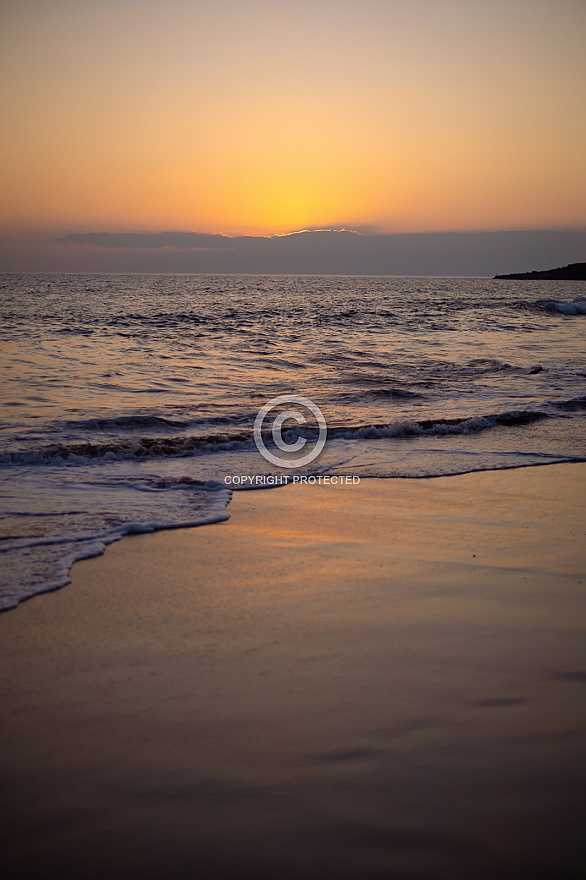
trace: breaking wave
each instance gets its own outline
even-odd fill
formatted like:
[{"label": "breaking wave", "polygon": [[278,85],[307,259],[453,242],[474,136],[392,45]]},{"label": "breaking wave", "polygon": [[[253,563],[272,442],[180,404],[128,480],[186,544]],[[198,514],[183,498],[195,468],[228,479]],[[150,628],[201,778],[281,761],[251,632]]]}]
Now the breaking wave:
[{"label": "breaking wave", "polygon": [[[128,437],[103,443],[57,443],[30,450],[16,450],[0,454],[0,466],[19,465],[80,465],[99,461],[108,462],[171,458],[184,458],[226,451],[235,452],[254,449],[255,445],[251,430],[228,433],[213,433],[202,436]],[[431,418],[419,420],[411,419],[392,421],[387,423],[328,426],[328,439],[360,440],[474,434],[498,427],[514,427],[523,426],[542,420],[556,417],[556,410],[569,413],[586,409],[586,397],[581,397],[551,404],[551,411],[535,410],[517,410],[460,418]],[[319,431],[311,426],[295,426],[282,432],[286,443],[294,442],[296,437],[315,438]],[[107,420],[122,425],[124,419]],[[271,444],[271,434],[267,431],[266,442]],[[132,427],[137,427],[133,417],[130,421]]]},{"label": "breaking wave", "polygon": [[536,305],[545,311],[555,313],[572,316],[582,315],[586,315],[586,299],[582,298],[578,298],[572,301],[544,300],[537,301]]}]

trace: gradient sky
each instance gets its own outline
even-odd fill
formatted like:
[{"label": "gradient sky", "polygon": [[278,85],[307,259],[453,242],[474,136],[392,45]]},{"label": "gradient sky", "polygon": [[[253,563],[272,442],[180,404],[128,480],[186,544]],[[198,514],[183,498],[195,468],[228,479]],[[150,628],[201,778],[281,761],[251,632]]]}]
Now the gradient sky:
[{"label": "gradient sky", "polygon": [[263,235],[320,227],[395,232],[462,230],[579,228],[586,226],[586,164],[585,63],[586,1],[578,0],[261,0],[3,0],[0,15],[3,113],[0,195],[0,234],[184,230]]}]

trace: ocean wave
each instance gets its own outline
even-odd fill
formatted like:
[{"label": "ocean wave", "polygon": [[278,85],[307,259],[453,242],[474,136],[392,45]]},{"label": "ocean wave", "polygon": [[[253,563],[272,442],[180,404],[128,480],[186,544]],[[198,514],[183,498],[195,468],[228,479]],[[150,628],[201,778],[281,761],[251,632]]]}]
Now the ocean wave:
[{"label": "ocean wave", "polygon": [[213,451],[229,451],[245,445],[252,449],[252,438],[250,433],[232,434],[213,434],[202,437],[138,437],[103,443],[75,443],[65,444],[55,443],[36,449],[0,453],[0,465],[83,464],[99,460],[108,461],[138,460],[174,457],[191,457]]},{"label": "ocean wave", "polygon": [[[0,454],[0,465],[76,465],[89,463],[168,458],[183,458],[228,451],[232,452],[253,450],[255,445],[251,430],[231,433],[209,434],[202,436],[158,437],[132,437],[106,443],[89,443],[52,444],[32,450],[17,450]],[[516,410],[506,412],[456,418],[433,418],[420,420],[410,419],[381,424],[335,425],[328,427],[328,439],[372,439],[463,434],[471,434],[497,427],[515,427],[527,425],[548,418],[555,418],[555,411],[547,412],[539,410]],[[316,439],[319,430],[309,425],[295,426],[281,432],[285,443],[293,443],[297,437]],[[580,397],[574,400],[551,404],[554,409],[571,412],[583,408]],[[272,445],[271,433],[264,434],[267,445]]]},{"label": "ocean wave", "polygon": [[420,399],[425,399],[426,395],[421,393],[395,387],[387,388],[375,388],[336,393],[329,395],[328,400],[334,403],[341,404],[345,404],[366,403],[379,400],[391,402],[398,401],[410,401]]},{"label": "ocean wave", "polygon": [[479,372],[495,372],[519,370],[523,368],[516,368],[507,362],[503,362],[497,359],[487,358],[477,358],[468,362],[467,367]]},{"label": "ocean wave", "polygon": [[481,374],[494,373],[528,374],[530,375],[539,373],[544,371],[543,365],[538,363],[530,366],[513,365],[495,358],[478,358],[470,361],[462,367],[455,365],[455,371],[465,373],[477,373]]},{"label": "ocean wave", "polygon": [[150,415],[130,415],[100,418],[94,418],[82,420],[69,420],[61,424],[65,427],[87,430],[98,430],[105,431],[115,429],[131,430],[135,429],[142,430],[150,428],[183,428],[189,426],[190,422]]},{"label": "ocean wave", "polygon": [[146,324],[150,326],[161,327],[166,329],[170,327],[179,327],[187,325],[198,325],[210,323],[213,318],[199,314],[187,312],[175,311],[177,312],[162,312],[147,314],[130,312],[119,315],[112,316],[109,320],[109,324],[113,326],[132,326],[138,323],[142,328]]},{"label": "ocean wave", "polygon": [[208,415],[189,418],[174,418],[152,415],[142,415],[138,414],[59,421],[51,423],[51,430],[56,431],[69,431],[92,434],[92,432],[119,433],[141,431],[145,430],[167,432],[199,427],[219,427],[240,426],[254,419],[256,412],[248,411],[242,411],[229,415]]},{"label": "ocean wave", "polygon": [[582,396],[565,401],[559,402],[554,404],[557,409],[570,412],[584,410],[586,409],[586,396]]},{"label": "ocean wave", "polygon": [[412,420],[388,424],[328,429],[328,437],[342,439],[376,439],[400,437],[415,437],[427,435],[434,436],[475,433],[499,426],[513,427],[527,425],[550,417],[547,413],[539,411],[513,411],[503,413],[457,419],[430,419],[418,421]]},{"label": "ocean wave", "polygon": [[561,301],[549,299],[537,301],[536,305],[546,312],[558,313],[569,316],[586,315],[586,299],[582,298],[578,298],[571,301]]}]

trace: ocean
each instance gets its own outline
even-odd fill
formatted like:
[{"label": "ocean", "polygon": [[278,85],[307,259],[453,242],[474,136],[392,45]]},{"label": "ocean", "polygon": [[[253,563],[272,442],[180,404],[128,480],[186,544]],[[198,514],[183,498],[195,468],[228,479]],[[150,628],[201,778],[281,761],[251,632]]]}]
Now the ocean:
[{"label": "ocean", "polygon": [[[31,596],[67,585],[72,562],[102,553],[108,544],[129,533],[206,524],[224,520],[233,489],[264,488],[297,477],[418,478],[586,460],[586,356],[584,350],[585,282],[511,281],[464,277],[6,274],[1,276],[1,398],[0,469],[2,578],[0,608],[6,611]],[[260,409],[282,395],[304,399],[323,414],[328,436],[320,454],[303,464],[306,449],[316,445],[321,427],[307,406],[302,421],[288,403],[273,405],[259,430],[265,448],[279,463],[260,453],[253,431]],[[272,429],[281,414],[281,435]]]}]

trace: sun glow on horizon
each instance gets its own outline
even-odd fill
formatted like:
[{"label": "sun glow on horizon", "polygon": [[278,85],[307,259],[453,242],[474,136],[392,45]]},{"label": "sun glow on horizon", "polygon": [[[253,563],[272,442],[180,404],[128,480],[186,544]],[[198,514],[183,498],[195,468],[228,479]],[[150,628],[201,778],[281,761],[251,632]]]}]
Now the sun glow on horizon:
[{"label": "sun glow on horizon", "polygon": [[368,228],[383,232],[582,227],[586,225],[585,123],[583,115],[585,66],[581,43],[586,7],[572,0],[469,3],[464,0],[397,0],[299,1],[293,18],[290,5],[277,0],[197,2],[152,0],[137,11],[132,0],[102,6],[85,0],[26,0],[3,11],[5,142],[0,177],[0,229],[101,230],[198,229],[230,235],[284,235],[303,229]]}]

